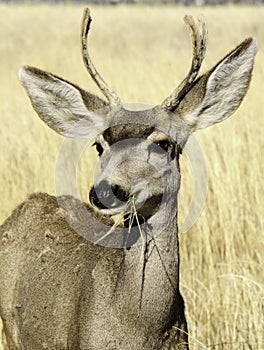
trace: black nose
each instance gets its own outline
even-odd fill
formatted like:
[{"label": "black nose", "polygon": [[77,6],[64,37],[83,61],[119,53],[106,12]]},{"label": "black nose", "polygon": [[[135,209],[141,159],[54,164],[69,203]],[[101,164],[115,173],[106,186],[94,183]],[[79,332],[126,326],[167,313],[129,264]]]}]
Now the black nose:
[{"label": "black nose", "polygon": [[91,188],[89,196],[91,204],[92,204],[100,209],[107,209],[111,206],[113,199],[111,195],[111,188],[110,184],[106,181],[102,181],[100,184],[95,187]]},{"label": "black nose", "polygon": [[95,206],[100,209],[107,209],[116,207],[123,204],[124,203],[120,203],[120,201],[125,202],[128,200],[129,196],[126,191],[121,188],[120,186],[116,185],[111,186],[107,181],[103,181],[96,186],[91,188],[89,196],[91,204]]}]

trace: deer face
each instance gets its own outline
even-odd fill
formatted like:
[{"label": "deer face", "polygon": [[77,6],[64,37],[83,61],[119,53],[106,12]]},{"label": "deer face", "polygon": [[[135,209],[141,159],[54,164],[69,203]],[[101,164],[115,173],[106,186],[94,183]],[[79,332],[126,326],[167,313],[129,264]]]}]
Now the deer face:
[{"label": "deer face", "polygon": [[130,198],[134,200],[139,214],[145,218],[149,218],[158,208],[162,200],[168,195],[169,191],[178,191],[180,182],[179,163],[179,156],[190,132],[188,127],[178,118],[171,118],[170,114],[158,107],[145,111],[129,111],[122,108],[110,119],[109,126],[96,140],[94,144],[98,152],[101,162],[101,173],[90,193],[90,202],[96,206],[105,214],[112,214],[128,210]]}]

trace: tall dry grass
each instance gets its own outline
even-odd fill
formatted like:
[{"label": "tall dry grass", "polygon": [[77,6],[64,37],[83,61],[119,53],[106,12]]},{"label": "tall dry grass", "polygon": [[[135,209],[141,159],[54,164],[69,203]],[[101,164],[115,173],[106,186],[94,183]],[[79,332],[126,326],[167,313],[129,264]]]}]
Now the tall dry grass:
[{"label": "tall dry grass", "polygon": [[[263,266],[264,250],[263,185],[264,161],[263,156],[264,142],[263,95],[264,63],[263,56],[264,28],[263,24],[264,7],[218,7],[210,8],[154,7],[138,6],[98,7],[92,6],[94,20],[91,35],[91,51],[94,62],[107,81],[118,91],[124,101],[156,104],[162,101],[187,72],[190,59],[190,41],[182,20],[186,12],[196,15],[202,13],[206,17],[209,33],[209,47],[204,70],[212,65],[247,36],[254,35],[259,40],[259,50],[250,91],[238,112],[228,121],[196,134],[206,157],[209,176],[208,195],[204,210],[199,220],[189,232],[180,236],[181,250],[181,289],[185,298],[190,337],[191,349],[229,350],[244,349],[264,350],[264,270]],[[1,98],[0,111],[1,124],[0,131],[0,174],[1,202],[0,221],[4,220],[15,206],[33,191],[44,191],[54,194],[54,167],[62,139],[45,126],[35,115],[26,96],[17,79],[17,70],[19,66],[27,64],[51,71],[92,91],[97,92],[82,65],[79,44],[79,30],[82,6],[12,6],[0,5],[0,94]],[[184,156],[182,162],[183,181],[180,212],[183,218],[187,209],[192,187],[192,173]],[[90,153],[86,160],[81,163],[80,185],[83,196],[87,195],[96,158],[94,154]]]}]

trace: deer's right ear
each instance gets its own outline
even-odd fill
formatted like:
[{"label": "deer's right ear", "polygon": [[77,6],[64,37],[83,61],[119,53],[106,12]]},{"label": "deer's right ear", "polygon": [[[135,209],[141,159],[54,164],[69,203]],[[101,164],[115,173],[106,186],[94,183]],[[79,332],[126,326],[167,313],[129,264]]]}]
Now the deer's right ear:
[{"label": "deer's right ear", "polygon": [[22,67],[19,71],[19,78],[29,97],[33,107],[41,119],[50,127],[58,133],[64,136],[76,138],[87,138],[91,139],[104,130],[105,123],[105,119],[102,114],[97,114],[96,111],[103,108],[109,109],[109,105],[104,101],[98,97],[87,92],[51,74],[32,67]]},{"label": "deer's right ear", "polygon": [[201,77],[190,91],[184,98],[181,105],[179,107],[179,111],[182,118],[193,130],[202,129],[226,119],[234,113],[242,101],[248,89],[253,68],[254,60],[257,50],[257,41],[253,38],[249,38],[243,42],[212,69],[207,73]]}]

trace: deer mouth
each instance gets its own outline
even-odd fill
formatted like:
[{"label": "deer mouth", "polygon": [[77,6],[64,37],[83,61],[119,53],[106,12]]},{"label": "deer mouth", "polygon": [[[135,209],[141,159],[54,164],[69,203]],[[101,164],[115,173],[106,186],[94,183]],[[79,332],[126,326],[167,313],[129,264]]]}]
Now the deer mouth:
[{"label": "deer mouth", "polygon": [[[94,187],[90,190],[90,194],[89,196],[91,204],[98,209],[100,213],[104,215],[111,216],[119,214],[123,214],[124,218],[133,217],[132,226],[138,225],[138,223],[146,222],[149,218],[153,216],[158,210],[162,201],[163,194],[154,195],[148,198],[149,193],[145,190],[138,190],[133,192],[135,193],[130,194],[117,186],[112,186],[107,183],[108,182],[104,182],[99,185],[101,186]],[[131,226],[131,219],[130,224]]]}]

